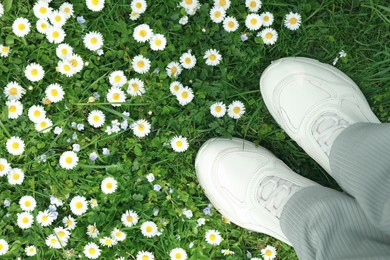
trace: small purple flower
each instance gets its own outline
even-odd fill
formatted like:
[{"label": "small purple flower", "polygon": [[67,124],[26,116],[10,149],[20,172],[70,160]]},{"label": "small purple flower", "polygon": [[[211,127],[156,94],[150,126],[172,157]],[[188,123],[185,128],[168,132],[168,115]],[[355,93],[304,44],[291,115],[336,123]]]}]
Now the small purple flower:
[{"label": "small purple flower", "polygon": [[84,24],[86,21],[83,16],[78,16],[77,18],[77,22],[80,24]]},{"label": "small purple flower", "polygon": [[77,123],[76,122],[72,122],[71,125],[74,129],[77,125]]},{"label": "small purple flower", "polygon": [[95,92],[94,91],[93,96],[96,100],[97,99],[100,98],[100,97],[99,93]]},{"label": "small purple flower", "polygon": [[103,155],[109,155],[110,154],[110,150],[107,148],[103,148],[103,152],[102,150]]},{"label": "small purple flower", "polygon": [[159,184],[155,184],[153,189],[155,190],[153,191],[159,192],[161,190],[161,186]]},{"label": "small purple flower", "polygon": [[57,207],[54,205],[49,205],[49,210],[51,213],[56,212]]},{"label": "small purple flower", "polygon": [[75,140],[78,138],[77,133],[75,133],[72,135],[72,139]]},{"label": "small purple flower", "polygon": [[78,123],[77,128],[79,131],[83,131],[84,129],[84,124],[79,124]]},{"label": "small purple flower", "polygon": [[203,212],[205,215],[212,216],[210,207],[207,207],[203,209]]},{"label": "small purple flower", "polygon": [[6,199],[5,201],[4,199],[4,205],[5,207],[9,207],[11,203],[10,201]]},{"label": "small purple flower", "polygon": [[91,161],[95,161],[98,157],[98,154],[96,152],[92,152],[91,154],[90,152],[89,158]]},{"label": "small purple flower", "polygon": [[73,144],[72,147],[73,147],[73,151],[77,153],[78,152],[80,151],[80,145],[78,144]]},{"label": "small purple flower", "polygon": [[241,37],[241,39],[243,42],[248,40],[248,38],[246,34],[242,34]]}]

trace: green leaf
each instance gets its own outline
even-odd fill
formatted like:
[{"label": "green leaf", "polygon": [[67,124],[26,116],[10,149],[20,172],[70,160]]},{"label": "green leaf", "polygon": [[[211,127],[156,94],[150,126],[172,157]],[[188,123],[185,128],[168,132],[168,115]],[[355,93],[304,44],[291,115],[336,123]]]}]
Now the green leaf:
[{"label": "green leaf", "polygon": [[13,0],[4,0],[3,4],[5,12],[7,12],[11,9]]}]

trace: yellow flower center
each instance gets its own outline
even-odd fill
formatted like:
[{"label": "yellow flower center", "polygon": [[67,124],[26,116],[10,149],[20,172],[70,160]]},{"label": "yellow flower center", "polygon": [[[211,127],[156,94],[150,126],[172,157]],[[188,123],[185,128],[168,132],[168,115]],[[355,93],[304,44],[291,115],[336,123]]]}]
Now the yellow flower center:
[{"label": "yellow flower center", "polygon": [[270,250],[266,250],[265,255],[269,257],[270,256],[272,256],[272,251]]},{"label": "yellow flower center", "polygon": [[135,7],[139,9],[142,8],[142,4],[139,2],[137,2],[135,6]]},{"label": "yellow flower center", "polygon": [[177,67],[172,67],[170,70],[172,74],[173,72],[173,74],[177,72]]},{"label": "yellow flower center", "polygon": [[209,58],[211,61],[215,61],[217,58],[215,54],[211,54],[210,56],[209,54]]},{"label": "yellow flower center", "polygon": [[20,177],[18,173],[14,173],[13,176],[14,181],[15,180],[19,180]]},{"label": "yellow flower center", "polygon": [[113,95],[113,99],[116,101],[120,100],[120,94],[118,93],[114,93]]},{"label": "yellow flower center", "polygon": [[54,20],[57,22],[61,22],[62,19],[61,16],[57,15],[58,16],[55,16]]},{"label": "yellow flower center", "polygon": [[138,130],[142,132],[143,131],[145,130],[145,126],[143,124],[139,124],[141,125],[138,125]]},{"label": "yellow flower center", "polygon": [[69,228],[73,223],[71,220],[67,220],[66,224]]},{"label": "yellow flower center", "polygon": [[163,43],[162,42],[160,39],[157,39],[155,42],[156,45],[159,46]]},{"label": "yellow flower center", "polygon": [[38,69],[35,69],[35,68],[31,70],[31,75],[36,76],[37,76],[39,72],[38,73]]},{"label": "yellow flower center", "polygon": [[295,24],[297,23],[297,19],[293,17],[293,18],[290,19],[290,24],[294,25]]},{"label": "yellow flower center", "polygon": [[76,202],[76,204],[75,205],[77,209],[81,209],[83,207],[83,203],[81,202]]},{"label": "yellow flower center", "polygon": [[65,236],[65,232],[63,231],[59,231],[58,234],[58,236],[62,238],[63,237]]},{"label": "yellow flower center", "polygon": [[41,128],[46,128],[47,127],[47,123],[45,122],[41,122],[40,124]]},{"label": "yellow flower center", "polygon": [[9,49],[8,47],[3,46],[2,49],[3,54],[4,53],[8,53]]},{"label": "yellow flower center", "polygon": [[12,145],[13,150],[14,149],[18,149],[19,147],[19,143],[18,142],[14,142]]},{"label": "yellow flower center", "polygon": [[186,59],[185,57],[185,62],[186,64],[190,64],[191,62],[191,58],[187,57]]},{"label": "yellow flower center", "polygon": [[25,201],[25,203],[24,203],[26,207],[30,207],[31,206],[31,202],[29,201]]},{"label": "yellow flower center", "polygon": [[190,5],[194,2],[191,0],[185,0],[185,3],[188,5]]},{"label": "yellow flower center", "polygon": [[27,224],[29,220],[28,217],[23,217],[22,222],[25,224]]},{"label": "yellow flower center", "polygon": [[149,260],[149,257],[145,255],[143,257],[142,255],[142,260]]},{"label": "yellow flower center", "polygon": [[116,82],[120,82],[121,80],[121,76],[117,75],[116,77],[115,75],[114,81]]},{"label": "yellow flower center", "polygon": [[52,34],[53,38],[58,38],[60,35],[58,31],[54,31]]},{"label": "yellow flower center", "polygon": [[51,244],[56,244],[57,240],[53,238],[53,239],[50,240]]},{"label": "yellow flower center", "polygon": [[177,92],[179,89],[179,85],[175,85],[174,87],[174,91]]},{"label": "yellow flower center", "polygon": [[100,121],[100,117],[97,115],[96,114],[93,118],[94,123],[95,122],[99,122]]},{"label": "yellow flower center", "polygon": [[36,117],[38,117],[42,114],[41,113],[39,110],[35,110],[33,114],[35,118]]},{"label": "yellow flower center", "polygon": [[67,164],[71,164],[73,161],[72,157],[68,156],[69,157],[66,157],[65,161]]},{"label": "yellow flower center", "polygon": [[111,189],[113,186],[113,184],[109,182],[109,183],[106,184],[106,188],[109,189]]},{"label": "yellow flower center", "polygon": [[256,25],[257,23],[257,19],[256,18],[252,18],[250,22],[251,22],[252,25]]},{"label": "yellow flower center", "polygon": [[91,248],[88,250],[89,254],[94,255],[96,252],[97,251],[93,248]]},{"label": "yellow flower center", "polygon": [[222,111],[222,110],[221,106],[217,106],[216,108],[215,106],[215,111],[218,113]]},{"label": "yellow flower center", "polygon": [[41,14],[45,14],[47,12],[47,8],[45,7],[40,7],[39,11]]},{"label": "yellow flower center", "polygon": [[249,5],[250,5],[251,8],[255,8],[257,4],[256,5],[256,1],[251,1]]},{"label": "yellow flower center", "polygon": [[240,113],[241,109],[238,107],[234,107],[233,109],[233,113],[238,114]]},{"label": "yellow flower center", "polygon": [[64,47],[61,51],[62,55],[67,55],[68,54],[68,50],[65,48]]},{"label": "yellow flower center", "polygon": [[182,254],[180,253],[176,253],[175,255],[176,259],[181,259],[182,258]]},{"label": "yellow flower center", "polygon": [[139,31],[139,35],[142,37],[145,37],[147,34],[146,30],[143,29]]},{"label": "yellow flower center", "polygon": [[138,61],[137,64],[138,67],[143,68],[145,65],[144,61]]},{"label": "yellow flower center", "polygon": [[99,0],[92,0],[92,4],[96,6],[97,5],[99,4]]},{"label": "yellow flower center", "polygon": [[65,64],[63,68],[64,68],[64,70],[68,72],[69,70],[70,72],[71,68],[69,65]]},{"label": "yellow flower center", "polygon": [[221,17],[221,13],[222,12],[218,11],[214,13],[214,17],[217,18]]},{"label": "yellow flower center", "polygon": [[106,240],[105,241],[106,245],[111,245],[112,244],[112,240],[108,239]]},{"label": "yellow flower center", "polygon": [[31,247],[29,250],[30,253],[33,253],[35,251],[34,248]]},{"label": "yellow flower center", "polygon": [[45,214],[42,218],[43,223],[44,222],[48,221],[48,216],[46,215]]},{"label": "yellow flower center", "polygon": [[5,168],[6,167],[2,164],[0,164],[0,171],[3,171]]},{"label": "yellow flower center", "polygon": [[96,37],[92,37],[94,38],[91,38],[90,43],[93,44],[97,44],[98,41]]},{"label": "yellow flower center", "polygon": [[212,234],[211,234],[209,238],[210,238],[211,241],[215,241],[216,239],[216,235]]},{"label": "yellow flower center", "polygon": [[9,111],[12,113],[16,112],[17,108],[16,110],[16,106],[13,105],[9,107]]},{"label": "yellow flower center", "polygon": [[46,23],[42,23],[41,26],[41,28],[46,29],[47,28],[47,24]]},{"label": "yellow flower center", "polygon": [[133,221],[133,217],[131,216],[127,216],[127,218],[126,218],[128,222],[132,222]]},{"label": "yellow flower center", "polygon": [[229,21],[228,23],[228,27],[231,28],[233,28],[235,24],[233,21]]},{"label": "yellow flower center", "polygon": [[59,94],[57,90],[56,89],[52,89],[51,91],[51,95],[55,97],[57,97]]},{"label": "yellow flower center", "polygon": [[118,237],[122,236],[122,232],[119,231],[115,233],[115,236]]},{"label": "yellow flower center", "polygon": [[18,29],[21,31],[23,31],[25,29],[25,25],[21,23],[21,24],[18,25]]},{"label": "yellow flower center", "polygon": [[14,87],[10,89],[9,92],[11,95],[16,95],[18,93],[17,88]]},{"label": "yellow flower center", "polygon": [[226,0],[219,0],[220,6],[225,6],[227,4]]},{"label": "yellow flower center", "polygon": [[133,84],[132,85],[132,86],[134,90],[134,91],[138,91],[139,89],[139,85],[135,83]]},{"label": "yellow flower center", "polygon": [[0,250],[2,250],[4,248],[2,244],[0,244]]},{"label": "yellow flower center", "polygon": [[269,21],[270,17],[269,19],[269,16],[264,16],[263,20],[266,22]]},{"label": "yellow flower center", "polygon": [[153,229],[151,226],[147,226],[146,228],[146,232],[150,233],[151,231],[152,233]]},{"label": "yellow flower center", "polygon": [[66,7],[64,10],[65,13],[70,13],[71,12],[70,8]]},{"label": "yellow flower center", "polygon": [[188,98],[189,95],[188,92],[183,92],[181,96],[183,96],[181,97],[185,99]]},{"label": "yellow flower center", "polygon": [[75,59],[73,59],[70,61],[73,67],[77,67],[78,65],[78,61]]},{"label": "yellow flower center", "polygon": [[182,147],[183,143],[182,141],[177,141],[176,143],[177,147]]}]

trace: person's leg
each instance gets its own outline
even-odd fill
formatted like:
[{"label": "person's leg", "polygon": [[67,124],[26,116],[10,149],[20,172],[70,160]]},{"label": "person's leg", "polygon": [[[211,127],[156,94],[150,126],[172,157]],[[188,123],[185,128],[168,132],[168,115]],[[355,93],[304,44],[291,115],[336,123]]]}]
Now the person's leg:
[{"label": "person's leg", "polygon": [[390,235],[390,124],[380,124],[358,123],[350,126],[337,137],[332,147],[330,154],[330,166],[334,177],[342,189],[354,197],[371,223],[378,229]]},{"label": "person's leg", "polygon": [[370,223],[361,209],[355,199],[343,193],[321,186],[313,186],[301,190],[294,194],[286,204],[280,218],[281,227],[284,233],[291,242],[300,260],[327,259],[385,259],[389,259],[390,253],[390,237],[377,229]]}]

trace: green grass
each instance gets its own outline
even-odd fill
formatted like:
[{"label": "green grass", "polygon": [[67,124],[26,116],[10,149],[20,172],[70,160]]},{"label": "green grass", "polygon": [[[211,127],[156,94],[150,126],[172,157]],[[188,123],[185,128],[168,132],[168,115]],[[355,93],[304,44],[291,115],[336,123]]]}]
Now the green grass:
[{"label": "green grass", "polygon": [[[254,34],[245,29],[244,22],[247,11],[242,1],[234,1],[227,13],[239,19],[240,29],[234,33],[226,33],[221,26],[211,22],[208,15],[212,0],[205,2],[195,16],[189,17],[189,24],[180,27],[181,10],[176,7],[179,1],[148,1],[148,10],[135,23],[127,18],[130,8],[128,0],[108,0],[103,12],[93,13],[87,9],[83,1],[73,1],[76,16],[84,15],[88,31],[98,30],[105,37],[104,56],[100,57],[84,48],[81,37],[85,33],[74,17],[64,27],[67,34],[66,40],[89,65],[71,79],[54,72],[58,60],[55,56],[56,45],[50,43],[34,29],[23,41],[13,35],[11,26],[14,19],[21,16],[28,18],[34,26],[36,19],[31,11],[34,1],[14,1],[11,9],[0,20],[0,43],[7,44],[13,49],[9,58],[0,58],[0,86],[4,86],[10,81],[17,81],[24,87],[33,86],[22,99],[25,110],[22,116],[16,120],[9,120],[6,113],[5,96],[0,93],[0,158],[6,158],[15,167],[23,168],[27,176],[21,186],[10,186],[5,177],[0,178],[0,238],[6,239],[10,245],[9,260],[19,256],[25,257],[23,250],[26,245],[35,244],[39,250],[36,259],[63,259],[67,249],[73,249],[76,255],[81,253],[86,242],[95,241],[86,235],[86,227],[95,222],[102,235],[107,235],[115,227],[123,228],[129,238],[110,249],[104,248],[102,253],[103,259],[113,259],[117,256],[125,256],[132,260],[140,249],[154,252],[157,259],[168,259],[169,251],[176,247],[184,248],[191,259],[245,259],[248,251],[254,256],[260,256],[260,249],[268,244],[276,247],[279,259],[298,259],[292,247],[265,235],[251,232],[223,222],[219,213],[212,209],[212,217],[203,215],[203,210],[209,203],[199,185],[194,171],[194,161],[198,148],[208,139],[216,136],[245,138],[269,149],[295,171],[325,186],[339,189],[336,183],[294,142],[280,129],[266,108],[259,92],[259,79],[262,72],[273,60],[288,56],[301,56],[313,58],[330,64],[342,49],[349,55],[335,65],[352,78],[360,87],[378,118],[383,122],[389,122],[390,89],[390,32],[389,9],[385,1],[330,1],[264,1],[261,11],[271,11],[275,17],[273,28],[279,32],[279,38],[274,47],[255,42]],[[43,229],[36,222],[31,229],[23,231],[16,225],[16,213],[21,211],[17,202],[22,195],[33,195],[39,204],[34,214],[49,207],[51,194],[65,200],[66,194],[96,198],[100,206],[77,218],[78,223],[65,250],[48,249],[44,241],[54,227],[61,225],[62,218],[70,214],[69,199],[58,209],[59,217],[52,226]],[[120,118],[123,111],[129,111],[132,120],[145,118],[152,123],[152,133],[141,141],[128,130],[112,135],[105,134],[103,130],[90,127],[85,119],[92,109],[100,109],[106,114],[107,122]],[[60,136],[37,133],[25,112],[30,106],[38,104],[43,97],[46,85],[57,82],[65,88],[67,97],[57,105],[44,106],[54,125],[61,126],[64,130]],[[138,76],[146,81],[146,95],[129,99],[129,103],[117,108],[108,105],[105,96],[109,88],[108,75],[115,70],[124,70],[128,78]],[[181,74],[177,80],[195,89],[195,100],[183,108],[169,92],[169,85],[173,80],[166,76],[165,67],[170,61],[177,60],[187,49],[192,49],[198,60],[196,67]],[[136,43],[132,36],[133,28],[142,23],[149,24],[156,32],[164,34],[168,40],[168,47],[162,52],[152,52],[147,44]],[[208,107],[217,100],[228,104],[235,99],[243,101],[247,110],[244,116],[236,121],[226,116],[221,119],[212,118]],[[75,133],[79,134],[76,143],[81,145],[79,166],[74,170],[66,172],[58,166],[59,154],[72,148],[67,141]],[[47,72],[44,80],[33,84],[24,77],[24,67],[31,62],[39,62]],[[22,136],[26,143],[26,151],[19,157],[8,154],[5,148],[5,141],[10,135]],[[131,58],[141,53],[152,60],[151,74],[138,75],[131,68]],[[282,26],[282,18],[290,11],[300,12],[303,19],[303,26],[293,33]],[[154,220],[164,231],[160,237],[144,238],[138,227],[146,220]],[[190,148],[184,153],[175,153],[166,145],[174,135],[184,135],[190,140]],[[224,61],[215,68],[204,65],[202,55],[208,48],[219,49]],[[124,228],[120,221],[121,214],[128,209],[135,210],[140,216],[140,223],[134,228]],[[112,195],[104,195],[100,190],[101,179],[112,175],[119,183],[119,189]],[[203,238],[208,229],[218,229],[225,240],[218,246],[209,246]],[[155,183],[162,185],[162,191],[157,193],[144,177],[151,171],[156,177]],[[85,130],[80,132],[70,127],[71,122],[85,123]],[[99,152],[99,158],[94,165],[88,160],[89,152]],[[191,209],[195,215],[189,220],[182,215],[183,208]],[[203,216],[207,219],[206,226],[196,227],[196,219]],[[102,97],[94,103],[86,103],[95,91]],[[227,248],[235,252],[234,256],[224,257],[220,251]],[[38,163],[36,157],[44,154],[48,156],[47,163]],[[242,42],[239,35],[248,31],[248,41]],[[108,156],[102,156],[103,147],[108,147],[112,153]],[[10,208],[1,205],[6,198],[12,202]],[[63,1],[54,0],[50,6],[58,7]],[[160,209],[157,217],[152,214],[155,208]],[[162,217],[168,223],[165,227],[161,221]],[[161,71],[157,74],[152,72],[157,67]],[[194,241],[193,249],[187,246]]]}]

